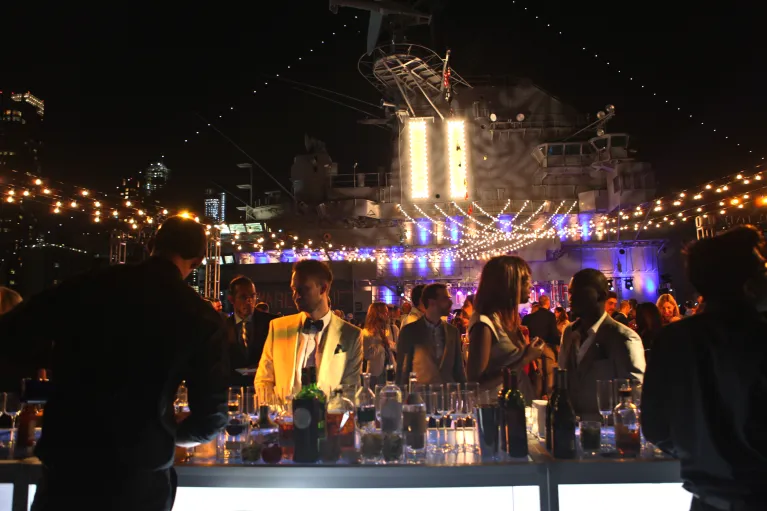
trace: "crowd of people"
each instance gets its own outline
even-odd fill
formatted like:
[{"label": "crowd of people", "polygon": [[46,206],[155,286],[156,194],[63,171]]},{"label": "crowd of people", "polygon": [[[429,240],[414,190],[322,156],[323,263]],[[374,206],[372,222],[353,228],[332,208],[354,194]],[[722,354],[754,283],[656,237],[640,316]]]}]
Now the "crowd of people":
[{"label": "crowd of people", "polygon": [[[519,309],[530,300],[532,271],[524,259],[510,254],[494,257],[484,264],[477,291],[446,321],[454,306],[446,285],[438,283],[414,287],[410,300],[398,309],[382,303],[371,304],[361,329],[347,321],[328,301],[334,275],[324,261],[306,260],[294,264],[290,285],[297,313],[278,317],[259,305],[255,283],[242,275],[230,281],[227,298],[235,313],[223,318],[219,304],[204,301],[183,281],[204,259],[206,231],[194,221],[173,216],[161,226],[152,245],[152,257],[138,265],[120,265],[64,283],[20,304],[17,296],[0,289],[2,352],[19,367],[51,367],[55,389],[45,407],[45,426],[35,452],[45,466],[32,509],[41,510],[97,505],[107,509],[170,509],[175,495],[174,445],[188,446],[209,441],[227,424],[226,391],[230,385],[254,385],[285,397],[301,389],[301,369],[316,366],[319,386],[328,393],[339,385],[358,384],[363,370],[381,382],[392,365],[400,385],[414,372],[420,384],[477,382],[482,389],[499,389],[505,368],[516,369],[526,401],[550,395],[556,367],[567,370],[570,398],[577,414],[585,420],[598,416],[596,380],[627,379],[644,384],[642,403],[644,433],[648,440],[680,459],[686,487],[694,494],[693,509],[756,509],[764,499],[760,484],[767,471],[767,448],[760,439],[761,397],[767,395],[766,365],[767,247],[760,231],[744,226],[696,243],[686,252],[690,281],[701,294],[692,317],[684,319],[673,297],[664,293],[656,303],[619,302],[603,273],[590,268],[577,271],[568,286],[570,311],[552,305],[544,295],[523,319]],[[98,442],[72,442],[82,434],[82,405],[108,405],[109,420],[98,422]],[[190,415],[173,416],[174,392],[183,379],[187,383]],[[94,473],[93,459],[105,466]]]}]

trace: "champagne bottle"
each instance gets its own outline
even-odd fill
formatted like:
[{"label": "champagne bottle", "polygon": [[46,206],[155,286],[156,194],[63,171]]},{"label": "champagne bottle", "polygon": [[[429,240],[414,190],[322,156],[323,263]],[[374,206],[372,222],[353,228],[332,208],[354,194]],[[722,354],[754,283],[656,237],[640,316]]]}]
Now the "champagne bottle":
[{"label": "champagne bottle", "polygon": [[566,459],[571,459],[576,457],[576,443],[575,434],[576,422],[575,413],[568,394],[567,370],[561,369],[557,372],[556,379],[556,390],[551,402],[551,412],[550,416],[552,443],[552,453],[555,458]]},{"label": "champagne bottle", "polygon": [[321,419],[320,414],[320,404],[319,399],[312,385],[311,373],[314,373],[314,382],[316,382],[316,368],[302,368],[302,388],[293,399],[292,406],[293,411],[294,461],[300,463],[313,463],[318,461],[320,456],[319,433],[320,429],[319,424]]},{"label": "champagne bottle", "polygon": [[510,371],[510,390],[506,393],[503,410],[507,447],[507,451],[510,456],[514,458],[524,458],[528,456],[528,447],[524,398],[518,387],[517,371]]}]

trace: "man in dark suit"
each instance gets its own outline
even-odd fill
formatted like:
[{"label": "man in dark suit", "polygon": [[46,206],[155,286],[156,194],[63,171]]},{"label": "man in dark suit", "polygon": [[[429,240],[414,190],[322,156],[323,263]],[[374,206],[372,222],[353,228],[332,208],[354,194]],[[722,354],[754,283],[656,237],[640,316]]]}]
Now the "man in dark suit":
[{"label": "man in dark suit", "polygon": [[550,300],[548,296],[542,295],[539,300],[539,308],[537,311],[527,315],[522,319],[522,324],[528,328],[531,339],[538,337],[544,340],[547,344],[553,348],[559,346],[561,341],[556,321],[556,316],[550,309]]},{"label": "man in dark suit", "polygon": [[631,305],[628,300],[621,301],[617,311],[611,317],[616,321],[626,326],[630,325],[629,324],[629,314],[631,310]]},{"label": "man in dark suit", "polygon": [[[256,287],[250,279],[244,276],[237,276],[230,282],[228,300],[233,305],[234,313],[226,320],[229,332],[229,351],[232,386],[248,386],[252,385],[256,369],[259,363],[267,337],[271,320],[277,316],[255,309],[256,301]],[[247,368],[253,370],[249,372],[241,371]]]},{"label": "man in dark suit", "polygon": [[645,367],[643,344],[637,333],[612,319],[605,310],[605,302],[608,298],[608,285],[606,277],[596,269],[584,269],[575,274],[569,285],[570,302],[576,321],[564,329],[558,363],[561,368],[568,370],[569,395],[575,412],[586,420],[596,419],[600,415],[597,400],[597,380],[628,379],[642,381]]},{"label": "man in dark suit", "polygon": [[687,251],[687,267],[690,283],[705,296],[705,311],[663,328],[655,340],[642,394],[642,430],[648,440],[679,459],[684,488],[693,494],[691,509],[695,511],[737,510],[748,511],[767,509],[767,444],[764,437],[767,354],[767,244],[760,231],[751,226],[741,226],[714,237],[697,241]]},{"label": "man in dark suit", "polygon": [[445,322],[442,318],[450,313],[452,306],[452,301],[445,285],[438,283],[425,286],[420,300],[425,310],[422,317],[404,326],[401,330],[397,344],[397,357],[396,380],[401,386],[407,384],[410,372],[415,372],[419,384],[465,383],[467,379],[462,354],[462,346],[459,333],[457,328]]},{"label": "man in dark suit", "polygon": [[[172,508],[177,480],[173,468],[175,445],[187,447],[213,440],[227,422],[226,394],[228,382],[226,331],[221,317],[183,281],[200,264],[205,256],[206,229],[193,220],[173,216],[163,223],[154,239],[150,258],[139,265],[114,265],[102,271],[78,277],[39,294],[0,319],[0,352],[11,359],[39,361],[50,353],[53,391],[45,406],[45,423],[35,453],[44,465],[32,508],[37,511],[93,509],[166,511]],[[177,424],[173,405],[177,389],[182,380],[186,381],[190,414]]]}]

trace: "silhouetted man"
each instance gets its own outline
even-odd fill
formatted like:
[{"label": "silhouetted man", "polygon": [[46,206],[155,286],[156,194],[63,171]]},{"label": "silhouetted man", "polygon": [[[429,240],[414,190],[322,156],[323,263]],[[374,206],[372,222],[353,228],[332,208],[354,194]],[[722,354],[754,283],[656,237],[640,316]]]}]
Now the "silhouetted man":
[{"label": "silhouetted man", "polygon": [[557,327],[555,314],[550,309],[550,301],[549,297],[544,295],[540,297],[538,310],[525,316],[521,323],[528,328],[531,339],[538,337],[544,340],[552,347],[559,346],[561,339]]},{"label": "silhouetted man", "polygon": [[[212,440],[227,421],[226,393],[229,375],[225,347],[226,331],[221,317],[183,281],[204,260],[206,236],[204,227],[192,220],[172,216],[158,229],[149,260],[137,265],[118,265],[68,281],[36,296],[0,320],[0,345],[3,355],[22,359],[35,358],[51,350],[53,392],[45,407],[45,423],[35,453],[44,465],[32,508],[36,511],[90,509],[165,511],[172,508],[177,480],[172,468],[175,445],[191,446]],[[173,405],[180,381],[185,380],[191,414],[177,425]]]},{"label": "silhouetted man", "polygon": [[230,282],[229,287],[228,299],[234,309],[234,313],[226,320],[229,331],[229,353],[231,372],[231,386],[251,386],[263,351],[269,329],[269,324],[276,316],[256,308],[256,287],[250,279],[244,276],[237,276]]},{"label": "silhouetted man", "polygon": [[663,450],[680,458],[683,486],[694,495],[691,509],[747,511],[767,509],[767,445],[764,434],[767,369],[767,245],[761,233],[751,226],[735,228],[718,236],[695,242],[687,251],[689,280],[706,298],[706,310],[663,328],[654,342],[642,396],[642,426],[645,437]]}]

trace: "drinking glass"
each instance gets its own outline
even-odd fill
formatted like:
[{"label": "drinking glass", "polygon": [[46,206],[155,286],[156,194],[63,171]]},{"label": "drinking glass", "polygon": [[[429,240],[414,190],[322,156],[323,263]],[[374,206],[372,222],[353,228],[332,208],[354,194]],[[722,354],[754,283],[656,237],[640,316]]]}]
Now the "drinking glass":
[{"label": "drinking glass", "polygon": [[228,391],[227,403],[228,407],[228,412],[231,414],[235,413],[236,414],[242,412],[242,408],[243,394],[242,387],[230,387]]},{"label": "drinking glass", "polygon": [[250,417],[251,421],[256,421],[259,407],[259,403],[257,397],[256,392],[254,387],[248,387],[244,389],[244,394],[243,403],[244,401],[243,412]]},{"label": "drinking glass", "polygon": [[12,453],[15,446],[15,441],[16,435],[14,431],[16,427],[16,420],[21,410],[21,406],[20,395],[13,393],[3,393],[3,412],[11,417],[11,428],[9,432],[10,437],[9,440],[9,447]]},{"label": "drinking glass", "polygon": [[483,459],[489,459],[496,460],[499,452],[500,436],[500,417],[501,411],[496,392],[489,390],[481,390],[477,396],[477,419],[480,453]]},{"label": "drinking glass", "polygon": [[452,394],[461,390],[460,383],[445,383],[445,396],[450,402],[449,410],[446,416],[447,422],[447,427],[456,427],[459,425],[452,422],[457,419],[451,415],[452,408],[455,406],[451,399]]},{"label": "drinking glass", "polygon": [[613,380],[597,380],[597,402],[599,411],[603,418],[603,424],[606,428],[608,425],[608,418],[612,413],[614,406],[615,399],[614,398],[614,384]]},{"label": "drinking glass", "polygon": [[438,452],[442,452],[442,444],[441,437],[442,429],[440,421],[442,416],[442,411],[444,407],[442,390],[440,386],[436,387],[440,390],[435,390],[434,386],[429,386],[429,388],[425,394],[425,399],[427,407],[427,416],[430,421],[435,423],[437,435],[434,443],[427,446],[427,450],[434,453]]},{"label": "drinking glass", "polygon": [[609,418],[613,411],[615,400],[615,390],[613,380],[597,380],[597,402],[599,411],[603,418],[603,426],[602,431],[604,439],[603,440],[603,447],[609,448],[609,440],[606,438]]},{"label": "drinking glass", "polygon": [[457,421],[461,421],[464,425],[462,428],[462,440],[461,445],[459,448],[457,436],[459,427],[456,424],[456,450],[466,452],[467,445],[465,419],[471,414],[475,404],[475,397],[471,391],[460,390],[450,394],[451,408],[451,415],[455,417]]},{"label": "drinking glass", "polygon": [[[479,383],[475,382],[468,382],[463,385],[463,390],[470,392],[473,397],[473,402],[478,404]],[[474,412],[474,408],[472,408],[469,413],[469,415],[464,421],[464,427],[474,427],[474,420],[475,416]],[[476,447],[476,441],[473,445]]]},{"label": "drinking glass", "polygon": [[601,448],[601,425],[599,421],[580,421],[580,436],[581,446],[584,453],[592,453],[599,452]]}]

